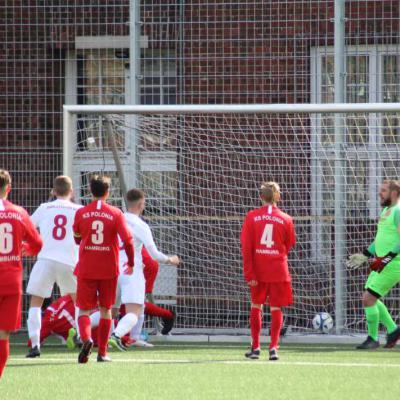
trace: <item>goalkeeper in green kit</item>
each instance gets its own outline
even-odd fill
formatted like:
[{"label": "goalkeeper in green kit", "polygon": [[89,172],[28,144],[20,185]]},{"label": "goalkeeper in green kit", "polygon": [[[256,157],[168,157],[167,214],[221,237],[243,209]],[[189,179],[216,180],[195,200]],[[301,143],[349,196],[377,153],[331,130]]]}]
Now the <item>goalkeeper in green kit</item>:
[{"label": "goalkeeper in green kit", "polygon": [[368,328],[368,338],[356,348],[359,349],[373,349],[379,347],[378,334],[379,323],[383,324],[387,330],[387,342],[384,348],[393,348],[400,337],[400,329],[393,320],[387,308],[380,298],[385,296],[400,280],[400,182],[393,180],[385,180],[380,188],[379,194],[381,206],[384,207],[379,219],[377,231],[375,239],[365,251],[361,254],[354,254],[350,256],[347,265],[350,269],[355,269],[360,267],[372,258],[372,262],[370,266],[371,271],[368,277],[362,299],[364,309]]}]

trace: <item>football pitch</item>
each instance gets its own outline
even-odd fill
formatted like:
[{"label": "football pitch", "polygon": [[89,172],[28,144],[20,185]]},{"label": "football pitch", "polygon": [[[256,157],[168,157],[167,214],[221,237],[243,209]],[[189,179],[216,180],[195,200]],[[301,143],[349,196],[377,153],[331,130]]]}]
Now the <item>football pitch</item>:
[{"label": "football pitch", "polygon": [[77,365],[77,352],[71,352],[60,346],[43,346],[41,359],[25,359],[26,347],[13,345],[8,364],[3,378],[0,382],[0,399],[9,400],[120,399],[284,399],[336,399],[394,399],[398,397],[400,388],[400,347],[391,350],[355,351],[354,346],[316,345],[283,345],[279,353],[281,359],[275,363],[267,360],[267,351],[263,352],[260,360],[246,360],[243,355],[246,350],[246,345],[222,343],[202,344],[186,343],[157,343],[153,349],[131,349],[126,352],[110,351],[113,363],[97,363],[94,353],[87,365]]}]

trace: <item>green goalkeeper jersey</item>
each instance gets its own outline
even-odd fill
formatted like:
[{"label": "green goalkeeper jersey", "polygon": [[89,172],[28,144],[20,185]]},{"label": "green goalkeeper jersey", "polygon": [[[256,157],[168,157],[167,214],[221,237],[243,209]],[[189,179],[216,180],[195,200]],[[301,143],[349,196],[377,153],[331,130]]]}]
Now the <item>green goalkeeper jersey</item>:
[{"label": "green goalkeeper jersey", "polygon": [[396,203],[396,205],[384,208],[381,213],[378,224],[377,233],[374,242],[369,246],[368,250],[373,254],[379,257],[383,257],[390,252],[396,253],[396,254],[400,252],[400,235],[399,231],[400,221],[400,205]]}]

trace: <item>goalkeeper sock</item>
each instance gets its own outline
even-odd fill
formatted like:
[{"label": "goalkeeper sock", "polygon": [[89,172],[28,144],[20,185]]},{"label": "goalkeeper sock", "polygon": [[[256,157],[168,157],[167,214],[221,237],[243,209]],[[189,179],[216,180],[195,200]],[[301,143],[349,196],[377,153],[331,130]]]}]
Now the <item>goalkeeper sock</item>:
[{"label": "goalkeeper sock", "polygon": [[252,341],[252,348],[255,349],[259,349],[260,347],[260,337],[262,322],[262,310],[258,308],[253,307],[251,308],[250,317],[250,326]]},{"label": "goalkeeper sock", "polygon": [[381,300],[377,300],[376,304],[378,309],[379,315],[379,321],[384,325],[387,330],[388,334],[392,333],[393,332],[397,329],[397,326],[390,314],[386,306]]},{"label": "goalkeeper sock", "polygon": [[106,355],[106,351],[110,334],[112,321],[113,320],[109,319],[101,318],[99,323],[98,332],[98,353],[99,355],[104,357]]},{"label": "goalkeeper sock", "polygon": [[81,337],[81,340],[84,342],[90,339],[91,337],[91,324],[90,317],[87,315],[81,315],[83,316],[79,316],[78,321],[79,329]]},{"label": "goalkeeper sock", "polygon": [[152,303],[146,302],[145,305],[145,313],[146,315],[155,316],[168,319],[172,319],[173,315],[172,311],[163,308],[156,305]]},{"label": "goalkeeper sock", "polygon": [[364,308],[368,327],[368,335],[374,339],[376,342],[378,339],[379,315],[378,306],[375,304],[374,306],[366,307]]},{"label": "goalkeeper sock", "polygon": [[29,337],[31,341],[32,347],[36,346],[40,349],[40,341],[41,319],[41,308],[39,307],[31,307],[29,310],[28,314],[28,318],[27,322]]},{"label": "goalkeeper sock", "polygon": [[278,346],[280,333],[283,323],[283,315],[282,311],[279,309],[277,310],[271,310],[271,340],[269,348],[271,349],[279,347]]},{"label": "goalkeeper sock", "polygon": [[0,379],[2,375],[8,358],[9,356],[9,340],[7,339],[2,339],[4,340],[0,340]]}]

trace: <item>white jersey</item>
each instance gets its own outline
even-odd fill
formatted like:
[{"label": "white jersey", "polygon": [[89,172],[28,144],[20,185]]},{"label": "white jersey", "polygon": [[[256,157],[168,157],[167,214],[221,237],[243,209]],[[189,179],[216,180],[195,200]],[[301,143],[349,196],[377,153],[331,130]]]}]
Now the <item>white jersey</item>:
[{"label": "white jersey", "polygon": [[51,202],[41,204],[36,211],[32,214],[31,218],[37,228],[38,227],[43,240],[43,246],[37,258],[54,260],[67,265],[75,266],[78,260],[78,252],[79,248],[74,241],[72,227],[76,211],[82,207],[68,200],[58,199]]},{"label": "white jersey", "polygon": [[[143,268],[142,250],[143,244],[152,258],[159,262],[164,263],[168,260],[168,256],[167,256],[158,250],[154,242],[153,236],[149,225],[138,216],[132,213],[126,212],[124,215],[129,229],[133,236],[134,252],[135,253],[134,260],[134,268]],[[123,273],[123,266],[127,259],[125,252],[123,249],[120,253],[120,272]]]}]

